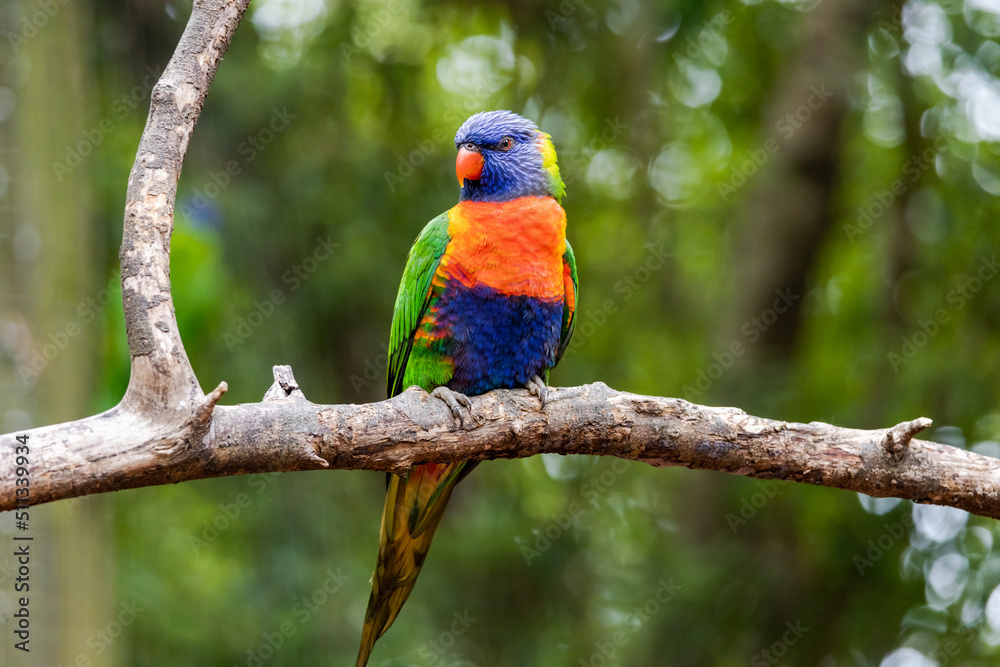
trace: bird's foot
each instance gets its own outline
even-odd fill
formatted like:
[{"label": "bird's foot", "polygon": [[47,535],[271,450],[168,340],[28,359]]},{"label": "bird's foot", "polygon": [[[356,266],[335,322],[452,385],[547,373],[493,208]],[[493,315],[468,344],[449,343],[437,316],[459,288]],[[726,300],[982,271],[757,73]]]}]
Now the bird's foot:
[{"label": "bird's foot", "polygon": [[548,395],[548,388],[539,375],[536,375],[526,382],[525,386],[529,393],[539,398],[541,402],[542,410],[545,407]]},{"label": "bird's foot", "polygon": [[464,427],[464,417],[462,405],[468,410],[470,416],[474,417],[471,407],[471,402],[467,396],[459,392],[454,391],[447,387],[442,385],[437,387],[431,392],[431,396],[436,397],[447,405],[454,417],[458,419],[459,423]]}]

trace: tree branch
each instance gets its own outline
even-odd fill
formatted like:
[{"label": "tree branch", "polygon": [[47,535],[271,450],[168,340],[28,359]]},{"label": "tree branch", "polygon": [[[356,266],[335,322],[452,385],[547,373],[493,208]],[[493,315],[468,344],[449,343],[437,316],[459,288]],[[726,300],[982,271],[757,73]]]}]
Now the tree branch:
[{"label": "tree branch", "polygon": [[174,221],[174,206],[182,165],[192,133],[221,60],[250,0],[196,0],[187,26],[168,65],[152,90],[150,111],[128,182],[122,247],[120,251],[123,302],[131,361],[131,376],[121,409],[176,424],[186,423],[193,428],[204,427],[215,403],[226,389],[225,383],[205,397],[185,352],[175,318],[169,278],[169,250]]},{"label": "tree branch", "polygon": [[[523,390],[497,391],[471,398],[476,424],[459,425],[444,404],[415,387],[388,401],[361,405],[317,405],[303,397],[289,367],[275,367],[275,382],[261,403],[216,407],[205,437],[195,442],[175,433],[153,435],[145,424],[114,411],[80,422],[70,438],[65,424],[29,432],[40,458],[33,468],[31,484],[33,503],[111,490],[238,474],[325,468],[403,472],[416,463],[523,457],[544,453],[610,455],[660,466],[683,466],[770,479],[788,480],[956,507],[981,515],[1000,519],[1000,460],[911,437],[931,424],[927,418],[906,422],[889,429],[857,430],[820,423],[796,424],[753,417],[737,409],[699,406],[680,399],[643,396],[616,391],[601,383],[572,388],[553,388],[543,412],[537,399]],[[0,510],[15,506],[13,487],[5,484]]]},{"label": "tree branch", "polygon": [[[873,432],[819,423],[799,424],[756,418],[736,409],[703,407],[677,399],[642,396],[615,391],[600,383],[574,388],[552,389],[545,410],[526,391],[497,391],[471,398],[476,424],[458,425],[443,404],[415,387],[388,401],[364,405],[318,405],[306,400],[288,367],[275,367],[275,382],[260,403],[217,407],[226,383],[204,396],[183,347],[175,319],[169,280],[169,248],[177,183],[189,140],[216,70],[249,0],[196,0],[189,22],[172,59],[153,91],[150,113],[129,181],[121,254],[123,298],[132,369],[129,386],[121,403],[107,412],[81,420],[0,436],[0,510],[113,490],[246,473],[326,468],[403,472],[415,463],[524,457],[542,453],[610,455],[660,466],[677,465],[771,479],[784,479],[955,507],[1000,519],[1000,460],[946,446],[911,439],[931,422],[922,418]],[[29,444],[27,475],[19,471],[13,455],[19,436]]]}]

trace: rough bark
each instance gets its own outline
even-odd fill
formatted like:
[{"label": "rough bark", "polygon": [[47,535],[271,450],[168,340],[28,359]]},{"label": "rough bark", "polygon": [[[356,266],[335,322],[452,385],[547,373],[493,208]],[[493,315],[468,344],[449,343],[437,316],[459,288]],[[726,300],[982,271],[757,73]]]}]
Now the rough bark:
[{"label": "rough bark", "polygon": [[121,250],[122,294],[132,367],[129,385],[120,408],[131,413],[152,416],[171,427],[204,429],[214,404],[225,390],[225,384],[208,396],[204,396],[184,350],[175,318],[169,278],[169,251],[178,181],[189,141],[214,75],[250,0],[205,0],[194,3],[191,18],[167,67],[152,90],[150,111],[129,179],[126,200],[123,239]]},{"label": "rough bark", "polygon": [[[956,507],[1000,519],[1000,460],[945,446],[911,439],[931,422],[922,418],[884,430],[864,431],[818,423],[798,424],[756,418],[736,409],[698,406],[679,399],[642,396],[615,391],[600,383],[553,391],[545,409],[524,391],[496,391],[472,399],[472,417],[459,424],[443,404],[415,387],[388,401],[363,405],[316,405],[305,399],[287,367],[275,367],[275,383],[260,403],[216,407],[226,384],[204,396],[185,354],[175,321],[169,283],[169,244],[176,187],[187,144],[217,66],[246,7],[247,0],[208,0],[197,3],[175,54],[153,92],[151,111],[129,182],[121,260],[125,316],[133,369],[124,400],[112,410],[86,419],[0,436],[0,511],[18,505],[19,476],[28,480],[30,504],[114,490],[244,473],[324,468],[402,472],[415,463],[469,459],[513,458],[545,453],[611,455],[661,466],[677,465],[773,479],[785,479]],[[13,455],[19,436],[29,444],[27,474],[19,473]]]},{"label": "rough bark", "polygon": [[[771,479],[783,479],[956,507],[1000,519],[1000,460],[948,446],[910,439],[931,422],[923,418],[881,430],[846,429],[821,423],[799,424],[757,418],[737,409],[700,406],[680,399],[643,396],[613,390],[601,383],[572,388],[554,388],[545,409],[524,390],[498,391],[472,398],[473,419],[458,424],[444,404],[415,387],[388,401],[359,405],[317,405],[304,398],[287,367],[275,367],[276,382],[261,403],[215,407],[207,433],[199,440],[152,432],[142,420],[118,409],[80,422],[51,426],[29,432],[34,454],[30,488],[33,503],[99,492],[235,474],[325,468],[402,472],[415,463],[525,457],[543,453],[612,455],[660,466],[682,466]],[[14,487],[7,478],[0,493],[0,510],[15,505]]]}]

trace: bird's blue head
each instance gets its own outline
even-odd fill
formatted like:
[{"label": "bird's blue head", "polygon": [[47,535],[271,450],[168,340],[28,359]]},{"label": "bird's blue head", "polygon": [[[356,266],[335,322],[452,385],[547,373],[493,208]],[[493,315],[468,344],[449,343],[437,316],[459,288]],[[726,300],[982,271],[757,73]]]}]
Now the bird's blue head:
[{"label": "bird's blue head", "polygon": [[564,192],[564,184],[560,177],[554,147],[549,136],[539,130],[534,123],[510,111],[490,111],[474,114],[458,130],[455,140],[458,151],[456,170],[461,189],[461,201],[505,201],[528,196],[552,196],[559,200]]}]

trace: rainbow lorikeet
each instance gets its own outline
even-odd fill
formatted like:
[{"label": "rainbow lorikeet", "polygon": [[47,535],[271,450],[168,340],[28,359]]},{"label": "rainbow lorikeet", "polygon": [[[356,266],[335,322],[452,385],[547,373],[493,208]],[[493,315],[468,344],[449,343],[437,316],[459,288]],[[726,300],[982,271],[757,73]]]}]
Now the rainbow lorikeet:
[{"label": "rainbow lorikeet", "polygon": [[[572,335],[577,294],[577,273],[573,252],[565,237],[566,215],[558,202],[564,191],[551,138],[530,121],[506,110],[473,114],[458,130],[456,170],[461,190],[460,203],[425,226],[410,250],[397,297],[390,335],[387,394],[392,397],[416,384],[445,402],[459,421],[470,404],[467,397],[500,388],[526,388],[545,403],[547,372],[557,364]],[[476,466],[477,461],[415,465],[405,477],[390,475],[381,526],[379,550],[357,664],[364,667],[376,640],[390,627],[413,587],[453,489]]]}]

